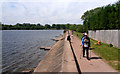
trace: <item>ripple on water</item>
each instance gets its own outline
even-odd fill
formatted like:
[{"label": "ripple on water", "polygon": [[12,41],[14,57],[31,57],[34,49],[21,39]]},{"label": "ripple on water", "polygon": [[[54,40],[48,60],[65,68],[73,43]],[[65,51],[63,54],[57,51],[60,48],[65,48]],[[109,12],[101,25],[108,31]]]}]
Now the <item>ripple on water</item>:
[{"label": "ripple on water", "polygon": [[42,30],[44,31],[38,30],[39,31],[31,30],[33,31],[29,30],[30,31],[26,30],[22,31],[18,30],[14,31],[8,30],[10,31],[3,31],[2,46],[2,61],[3,65],[2,66],[3,72],[8,71],[21,71],[25,69],[29,69],[37,67],[37,66],[43,57],[46,53],[47,51],[40,50],[40,47],[43,46],[51,46],[56,43],[55,42],[55,41],[50,40],[53,38],[57,38],[54,36],[58,36],[64,32],[61,30],[49,30],[51,31],[47,30]]}]

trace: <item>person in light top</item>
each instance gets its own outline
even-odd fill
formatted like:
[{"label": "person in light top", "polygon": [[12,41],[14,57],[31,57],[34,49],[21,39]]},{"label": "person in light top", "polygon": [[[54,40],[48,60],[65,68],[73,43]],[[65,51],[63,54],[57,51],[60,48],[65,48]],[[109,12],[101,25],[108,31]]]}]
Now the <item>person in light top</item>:
[{"label": "person in light top", "polygon": [[90,43],[90,39],[87,35],[87,33],[84,33],[84,37],[82,39],[81,44],[83,48],[83,57],[85,57],[85,49],[86,51],[87,59],[90,60],[89,55],[89,51]]}]

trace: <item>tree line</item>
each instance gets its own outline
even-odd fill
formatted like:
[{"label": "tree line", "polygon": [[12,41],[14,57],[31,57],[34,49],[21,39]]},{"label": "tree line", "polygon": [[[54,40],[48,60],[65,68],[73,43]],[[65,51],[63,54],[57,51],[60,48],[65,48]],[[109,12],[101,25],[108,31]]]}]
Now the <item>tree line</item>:
[{"label": "tree line", "polygon": [[[62,30],[60,29],[64,30],[62,29],[69,29],[73,27],[70,27],[74,24],[68,24],[70,23],[66,24],[51,24],[53,25],[45,24],[44,26],[40,24],[36,24],[24,23],[22,24],[18,23],[15,25],[8,25],[2,24],[2,30],[52,30],[50,29],[55,30]],[[75,23],[74,25],[76,25]]]},{"label": "tree line", "polygon": [[66,27],[66,25],[54,24],[52,26],[48,24],[45,24],[44,26],[40,24],[36,24],[24,23],[22,24],[18,23],[15,25],[8,25],[2,24],[2,30],[38,30],[51,29],[65,29]]},{"label": "tree line", "polygon": [[83,21],[83,26],[87,32],[87,30],[103,30],[116,29],[120,29],[120,1],[119,1],[114,4],[110,4],[106,6],[100,7],[87,11],[83,14],[81,18]]}]

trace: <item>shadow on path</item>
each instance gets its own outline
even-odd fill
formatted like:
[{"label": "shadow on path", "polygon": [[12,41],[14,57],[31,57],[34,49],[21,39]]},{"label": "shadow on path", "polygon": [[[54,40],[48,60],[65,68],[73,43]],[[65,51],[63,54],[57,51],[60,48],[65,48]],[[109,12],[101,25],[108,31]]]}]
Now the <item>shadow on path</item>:
[{"label": "shadow on path", "polygon": [[90,60],[95,59],[103,59],[100,57],[91,57]]},{"label": "shadow on path", "polygon": [[94,48],[89,48],[89,50],[92,50],[96,48]]}]

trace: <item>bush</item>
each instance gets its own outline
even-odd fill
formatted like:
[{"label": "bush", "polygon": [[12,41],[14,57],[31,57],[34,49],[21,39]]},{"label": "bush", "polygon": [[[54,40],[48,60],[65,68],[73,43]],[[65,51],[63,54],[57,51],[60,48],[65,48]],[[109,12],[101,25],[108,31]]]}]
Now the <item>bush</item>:
[{"label": "bush", "polygon": [[109,47],[113,47],[113,45],[111,44],[109,44]]}]

